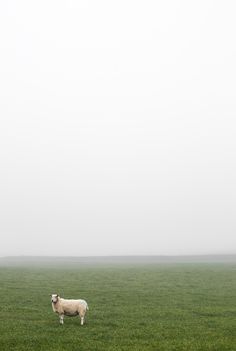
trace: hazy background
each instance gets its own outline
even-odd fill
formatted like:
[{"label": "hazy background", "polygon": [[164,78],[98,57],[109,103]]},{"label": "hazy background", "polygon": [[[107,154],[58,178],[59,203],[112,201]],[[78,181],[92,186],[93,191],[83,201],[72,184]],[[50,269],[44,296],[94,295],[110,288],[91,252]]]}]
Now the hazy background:
[{"label": "hazy background", "polygon": [[0,10],[0,255],[166,255],[224,253],[236,253],[235,216],[236,194],[236,154],[236,48],[235,39],[236,27],[235,14],[236,6],[234,1],[68,1],[1,1]]}]

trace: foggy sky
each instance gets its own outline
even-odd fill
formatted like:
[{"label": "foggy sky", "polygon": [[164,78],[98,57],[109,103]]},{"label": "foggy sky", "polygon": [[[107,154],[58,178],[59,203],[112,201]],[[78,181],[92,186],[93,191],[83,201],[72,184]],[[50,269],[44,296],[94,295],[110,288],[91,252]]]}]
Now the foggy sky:
[{"label": "foggy sky", "polygon": [[228,253],[236,253],[236,226],[235,222],[236,176],[235,156],[236,144],[236,49],[235,40],[236,26],[234,1],[107,1],[10,1],[0,3],[0,230],[0,255],[152,255]]}]

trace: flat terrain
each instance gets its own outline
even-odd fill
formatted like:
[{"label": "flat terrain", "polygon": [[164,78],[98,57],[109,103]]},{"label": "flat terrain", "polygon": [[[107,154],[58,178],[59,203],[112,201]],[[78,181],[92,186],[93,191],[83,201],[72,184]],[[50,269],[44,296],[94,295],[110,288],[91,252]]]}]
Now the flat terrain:
[{"label": "flat terrain", "polygon": [[[29,264],[0,266],[0,351],[16,350],[69,351],[144,350],[189,351],[193,350],[236,351],[236,263],[195,263],[107,264],[102,263],[98,264],[63,263],[59,261],[50,264]],[[52,312],[49,294],[57,292],[66,298],[85,298],[89,305],[86,323],[82,328],[78,317],[65,317],[65,324],[61,326],[57,315]]]}]

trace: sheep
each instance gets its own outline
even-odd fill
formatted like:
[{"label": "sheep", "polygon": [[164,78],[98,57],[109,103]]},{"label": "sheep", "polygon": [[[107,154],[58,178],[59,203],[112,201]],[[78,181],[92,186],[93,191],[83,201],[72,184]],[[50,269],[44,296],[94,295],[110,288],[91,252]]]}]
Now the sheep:
[{"label": "sheep", "polygon": [[86,312],[89,309],[86,301],[81,299],[74,300],[70,299],[65,299],[61,298],[58,294],[52,294],[51,296],[52,308],[54,312],[59,314],[59,318],[60,324],[64,324],[64,316],[75,316],[79,315],[81,320],[81,325],[83,325]]}]

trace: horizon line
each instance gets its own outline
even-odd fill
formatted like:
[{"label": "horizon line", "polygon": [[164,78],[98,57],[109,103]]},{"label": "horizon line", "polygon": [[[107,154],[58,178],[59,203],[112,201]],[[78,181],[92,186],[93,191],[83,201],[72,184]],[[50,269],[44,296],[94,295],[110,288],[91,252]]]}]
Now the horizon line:
[{"label": "horizon line", "polygon": [[236,252],[234,253],[214,253],[194,254],[143,254],[134,254],[106,255],[27,255],[0,255],[0,258],[33,258],[31,257],[40,258],[52,258],[50,257],[57,258],[106,258],[115,257],[119,258],[126,257],[174,257],[191,257],[196,256],[200,257],[205,256],[235,256]]}]

